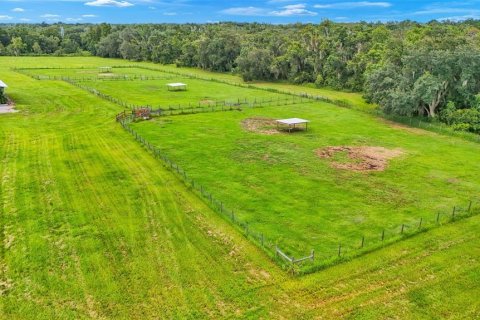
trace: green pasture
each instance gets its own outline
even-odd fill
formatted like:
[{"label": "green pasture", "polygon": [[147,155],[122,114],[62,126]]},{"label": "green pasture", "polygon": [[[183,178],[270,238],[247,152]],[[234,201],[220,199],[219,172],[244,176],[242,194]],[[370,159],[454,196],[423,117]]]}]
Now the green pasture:
[{"label": "green pasture", "polygon": [[[95,67],[130,63],[120,60],[80,57],[0,57],[0,79],[8,84],[7,94],[15,101],[18,114],[0,114],[0,319],[380,319],[390,318],[417,319],[475,319],[480,317],[480,236],[480,217],[476,216],[437,228],[354,259],[303,277],[295,277],[282,270],[260,250],[210,208],[115,122],[114,117],[122,108],[61,81],[39,81],[13,71],[11,67]],[[303,207],[305,201],[293,197],[301,191],[310,197],[313,192],[305,189],[317,179],[322,188],[316,195],[320,197],[339,191],[326,182],[334,176],[336,188],[352,190],[354,182],[360,187],[376,186],[371,192],[358,190],[380,206],[383,201],[403,199],[401,195],[392,195],[392,188],[399,188],[406,200],[414,198],[408,187],[418,191],[415,204],[398,202],[399,209],[408,207],[443,208],[466,199],[471,190],[478,190],[475,162],[478,158],[478,146],[459,139],[391,127],[380,120],[364,114],[324,104],[304,104],[291,106],[165,118],[136,124],[136,129],[163,148],[220,197],[224,194],[218,184],[232,191],[229,206],[242,202],[249,206],[276,208],[270,203],[249,203],[252,193],[247,188],[255,188],[262,200],[265,196],[260,179],[267,177],[269,171],[296,178],[293,189],[282,192]],[[398,146],[407,151],[405,157],[394,160],[386,172],[361,175],[347,172],[336,172],[311,154],[311,149],[325,144],[353,143]],[[289,135],[263,136],[243,131],[238,121],[251,116],[303,116],[312,120],[310,132]],[[355,207],[359,194],[339,195],[338,204],[350,199]],[[206,174],[202,166],[224,168]],[[245,175],[258,168],[248,179],[248,187],[242,185]],[[276,192],[275,182],[286,185],[279,179],[265,186]],[[383,212],[384,217],[397,217],[394,210]],[[231,182],[230,173],[235,173],[239,182]],[[272,233],[276,229],[266,221],[265,225]],[[306,224],[298,210],[299,225]],[[250,211],[245,210],[242,217],[249,218]]]},{"label": "green pasture", "polygon": [[375,106],[366,102],[361,93],[353,92],[347,92],[335,90],[328,88],[317,88],[311,85],[296,85],[280,82],[264,82],[258,81],[245,83],[239,76],[232,74],[219,74],[208,71],[191,68],[177,68],[174,66],[169,65],[163,66],[155,67],[164,72],[171,72],[176,74],[193,75],[207,79],[213,78],[222,81],[232,83],[238,83],[247,84],[264,89],[271,89],[299,94],[307,94],[325,97],[329,99],[345,101],[354,109],[369,111],[373,110]]},{"label": "green pasture", "polygon": [[[121,81],[84,81],[81,84],[118,99],[125,101],[130,104],[151,106],[154,108],[183,107],[194,106],[205,107],[217,103],[237,104],[246,102],[251,104],[269,101],[275,103],[288,101],[292,101],[295,98],[291,95],[279,94],[263,90],[257,90],[198,79],[187,78],[178,76],[172,79],[163,80]],[[187,84],[187,91],[168,91],[167,84],[173,82],[181,82]],[[297,96],[296,100],[300,100]]]},{"label": "green pasture", "polygon": [[[235,211],[242,220],[248,222],[251,229],[264,234],[296,257],[309,253],[310,249],[315,249],[319,257],[335,256],[340,243],[346,251],[360,245],[363,235],[367,245],[380,242],[383,229],[387,238],[400,233],[401,224],[405,224],[404,231],[415,231],[421,218],[423,226],[435,224],[438,211],[446,221],[455,205],[459,211],[467,209],[470,200],[477,200],[480,192],[480,165],[476,156],[480,151],[480,145],[419,130],[412,132],[405,128],[396,127],[367,114],[316,102],[295,105],[253,109],[223,113],[212,113],[163,118],[137,123],[133,126],[142,136],[161,149],[189,173],[191,177],[208,189],[229,209]],[[369,146],[400,150],[403,154],[389,161],[387,169],[381,172],[357,172],[332,168],[329,160],[319,158],[315,151],[330,146]],[[242,126],[243,120],[257,117],[277,119],[300,117],[311,121],[308,131],[270,135],[247,131]],[[345,156],[337,161],[351,161]]]}]

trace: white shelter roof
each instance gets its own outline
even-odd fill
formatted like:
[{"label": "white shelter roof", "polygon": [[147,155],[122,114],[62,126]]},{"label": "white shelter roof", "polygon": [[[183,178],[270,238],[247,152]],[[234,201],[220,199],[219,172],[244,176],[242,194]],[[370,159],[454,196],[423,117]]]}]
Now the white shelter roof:
[{"label": "white shelter roof", "polygon": [[4,82],[0,80],[0,88],[7,88],[8,87]]},{"label": "white shelter roof", "polygon": [[177,87],[186,86],[186,84],[182,83],[171,83],[167,84],[167,86],[172,87]]},{"label": "white shelter roof", "polygon": [[299,124],[308,123],[309,121],[304,119],[296,118],[288,118],[290,119],[286,119],[276,120],[276,122],[289,125]]}]

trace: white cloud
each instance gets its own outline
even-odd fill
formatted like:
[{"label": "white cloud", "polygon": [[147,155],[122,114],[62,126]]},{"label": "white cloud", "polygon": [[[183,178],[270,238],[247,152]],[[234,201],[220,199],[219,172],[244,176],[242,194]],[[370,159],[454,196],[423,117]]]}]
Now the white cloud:
[{"label": "white cloud", "polygon": [[294,5],[288,5],[280,8],[280,10],[276,10],[274,11],[262,8],[256,7],[237,7],[226,9],[220,12],[229,15],[244,16],[275,16],[279,17],[302,16],[314,16],[318,13],[307,10],[305,4],[296,4]]},{"label": "white cloud", "polygon": [[441,18],[436,20],[443,21],[449,21],[458,22],[470,19],[480,19],[480,15],[476,15],[474,14],[472,15],[454,16]]},{"label": "white cloud", "polygon": [[26,10],[22,8],[15,8],[10,11],[15,12],[23,12]]},{"label": "white cloud", "polygon": [[66,18],[65,20],[68,22],[78,22],[84,20],[81,18]]},{"label": "white cloud", "polygon": [[55,18],[59,18],[60,16],[61,15],[53,14],[44,14],[39,17],[44,18],[49,18],[47,19]]},{"label": "white cloud", "polygon": [[259,16],[266,15],[267,11],[264,9],[256,7],[233,7],[235,8],[231,8],[223,10],[222,13],[229,14],[229,15],[246,16]]},{"label": "white cloud", "polygon": [[354,8],[371,7],[388,8],[392,6],[393,5],[389,2],[376,2],[364,1],[361,1],[357,2],[343,2],[328,4],[320,4],[314,5],[314,8],[321,9],[350,9]]},{"label": "white cloud", "polygon": [[475,14],[480,12],[480,10],[472,9],[464,8],[466,9],[458,8],[448,8],[444,7],[446,8],[429,8],[424,10],[420,10],[412,13],[415,15],[422,15],[443,14],[449,14],[456,13],[461,15],[462,14],[466,14],[470,15]]},{"label": "white cloud", "polygon": [[87,2],[84,4],[88,6],[107,7],[130,7],[135,5],[131,3],[126,1],[108,0],[95,0],[93,1]]},{"label": "white cloud", "polygon": [[288,5],[283,7],[282,10],[278,11],[274,11],[270,12],[270,15],[275,16],[280,16],[284,17],[293,16],[314,16],[318,14],[315,12],[310,11],[306,9],[306,5],[302,4],[296,4],[294,5]]},{"label": "white cloud", "polygon": [[84,18],[95,18],[99,16],[92,14],[91,14],[85,14],[81,16]]},{"label": "white cloud", "polygon": [[0,15],[0,20],[9,20],[14,19],[10,16],[6,15]]},{"label": "white cloud", "polygon": [[28,22],[32,20],[31,19],[25,18],[21,18],[20,21],[24,22]]},{"label": "white cloud", "polygon": [[175,16],[178,14],[175,12],[164,12],[163,15],[168,16]]}]

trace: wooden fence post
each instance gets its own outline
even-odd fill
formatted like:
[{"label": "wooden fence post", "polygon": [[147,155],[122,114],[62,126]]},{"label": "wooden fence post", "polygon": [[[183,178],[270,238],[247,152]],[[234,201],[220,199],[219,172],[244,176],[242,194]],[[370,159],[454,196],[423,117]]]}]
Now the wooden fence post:
[{"label": "wooden fence post", "polygon": [[340,242],[338,249],[338,257],[342,256],[341,255],[341,244]]},{"label": "wooden fence post", "polygon": [[468,212],[469,214],[471,212],[472,202],[473,201],[469,201]]},{"label": "wooden fence post", "polygon": [[419,229],[421,229],[423,220],[423,218],[420,218],[419,227]]}]

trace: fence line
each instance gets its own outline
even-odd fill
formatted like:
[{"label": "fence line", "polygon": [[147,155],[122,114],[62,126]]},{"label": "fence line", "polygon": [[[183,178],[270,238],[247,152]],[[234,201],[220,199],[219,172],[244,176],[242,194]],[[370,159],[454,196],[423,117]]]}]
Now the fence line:
[{"label": "fence line", "polygon": [[138,142],[152,153],[154,157],[162,161],[165,167],[166,167],[176,174],[182,181],[201,197],[217,212],[224,218],[229,221],[238,229],[243,233],[245,237],[256,243],[271,257],[275,257],[274,249],[277,244],[262,233],[257,232],[250,227],[248,222],[242,221],[234,211],[229,209],[210,192],[206,188],[196,181],[181,167],[176,163],[167,155],[157,147],[153,145],[136,132],[130,125],[135,119],[134,115],[124,111],[116,116],[116,121],[120,123],[124,129],[132,135]]},{"label": "fence line", "polygon": [[254,242],[276,261],[281,265],[298,274],[310,273],[335,264],[350,258],[359,256],[436,227],[470,217],[479,213],[478,201],[474,203],[472,199],[466,207],[455,206],[450,213],[440,212],[436,213],[433,219],[429,220],[422,217],[414,222],[404,223],[393,229],[383,229],[375,239],[362,236],[356,245],[339,243],[337,247],[321,252],[320,256],[316,255],[315,250],[311,248],[310,255],[297,259],[293,256],[288,255],[285,251],[280,249],[278,240],[268,238],[262,233],[258,233],[250,227],[248,222],[242,221],[234,211],[228,208],[210,192],[192,178],[186,171],[173,161],[162,151],[139,135],[130,125],[135,120],[135,116],[124,111],[116,116],[116,121],[146,148],[152,152],[155,157],[163,161],[164,165],[179,176],[184,182],[188,186],[205,200],[213,209],[239,229],[247,238]]},{"label": "fence line", "polygon": [[184,106],[180,105],[176,106],[157,107],[156,109],[150,106],[143,106],[132,104],[103,93],[96,89],[86,86],[67,77],[63,77],[62,80],[81,89],[85,90],[95,95],[113,103],[115,103],[125,108],[130,108],[134,112],[139,109],[149,109],[154,115],[163,116],[182,115],[189,114],[213,112],[241,110],[244,108],[258,108],[280,106],[294,105],[303,103],[303,98],[298,99],[294,97],[290,98],[286,97],[282,99],[279,98],[275,99],[273,97],[269,99],[264,98],[260,99],[255,98],[250,100],[237,98],[232,101],[227,100],[217,101],[213,101],[203,105],[199,103],[195,105]]},{"label": "fence line", "polygon": [[[191,73],[176,72],[172,70],[159,68],[150,67],[139,65],[116,65],[111,68],[135,68],[166,73],[188,78],[214,82],[244,88],[260,90],[279,94],[300,97],[316,101],[320,101],[336,105],[340,107],[351,108],[355,105],[346,100],[336,99],[332,99],[324,96],[309,94],[305,92],[296,92],[271,88],[260,87],[252,84],[247,84],[218,79],[211,77],[204,77]],[[13,70],[27,70],[50,69],[80,69],[78,68],[67,68],[54,67],[50,68],[18,68]]]},{"label": "fence line", "polygon": [[324,96],[309,94],[305,92],[298,92],[276,89],[277,88],[260,87],[256,85],[230,81],[220,79],[212,77],[204,77],[191,73],[176,72],[168,69],[156,68],[139,65],[129,65],[127,66],[115,66],[111,68],[121,67],[122,68],[135,68],[153,71],[163,72],[193,79],[197,79],[201,80],[208,81],[225,84],[238,87],[260,90],[275,93],[305,98],[307,99],[329,103],[336,105],[340,107],[351,108],[355,106],[347,100],[337,99],[332,99]]}]

